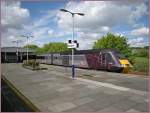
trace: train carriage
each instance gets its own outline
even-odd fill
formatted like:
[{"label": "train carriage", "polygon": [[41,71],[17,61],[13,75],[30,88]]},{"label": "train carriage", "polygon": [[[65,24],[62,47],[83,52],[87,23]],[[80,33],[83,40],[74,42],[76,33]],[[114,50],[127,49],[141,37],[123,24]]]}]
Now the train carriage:
[{"label": "train carriage", "polygon": [[[75,67],[85,68],[89,68],[88,63],[87,65],[87,61],[85,55],[74,55],[74,63]],[[72,66],[72,55],[62,55],[63,60],[62,63],[63,65],[68,66]]]},{"label": "train carriage", "polygon": [[[83,50],[75,51],[74,56],[74,63],[75,67],[81,68],[85,68],[99,70],[99,69],[104,70],[120,72],[123,71],[121,72],[127,73],[132,66],[128,60],[124,57],[122,57],[122,55],[116,51],[111,49],[103,49],[99,50]],[[52,53],[43,55],[42,59],[41,59],[40,63],[52,64],[55,65],[67,66],[71,66],[72,64],[72,57],[71,52],[65,52],[63,53]]]},{"label": "train carriage", "polygon": [[53,63],[51,64],[59,65],[63,65],[62,62],[62,55],[60,53],[57,53],[53,54],[52,60],[53,58]]},{"label": "train carriage", "polygon": [[46,59],[45,56],[46,55],[37,55],[36,57],[36,61],[40,63],[44,63]]}]

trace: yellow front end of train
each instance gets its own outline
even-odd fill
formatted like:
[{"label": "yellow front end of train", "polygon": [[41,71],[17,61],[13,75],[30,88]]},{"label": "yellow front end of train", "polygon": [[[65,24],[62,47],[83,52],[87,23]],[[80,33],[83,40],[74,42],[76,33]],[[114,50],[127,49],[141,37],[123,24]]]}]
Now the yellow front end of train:
[{"label": "yellow front end of train", "polygon": [[123,68],[122,73],[128,73],[133,66],[131,64],[127,59],[123,59],[119,60]]}]

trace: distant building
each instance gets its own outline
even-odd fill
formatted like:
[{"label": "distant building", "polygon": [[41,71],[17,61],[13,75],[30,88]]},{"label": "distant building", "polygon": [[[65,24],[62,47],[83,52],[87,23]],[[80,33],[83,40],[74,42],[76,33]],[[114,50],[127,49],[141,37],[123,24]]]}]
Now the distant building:
[{"label": "distant building", "polygon": [[[2,47],[1,50],[1,62],[4,63],[11,63],[24,62],[22,61],[27,59],[27,49],[26,48],[16,47]],[[29,59],[31,59],[35,58],[35,51],[33,50],[28,49],[28,55]],[[17,54],[17,49],[18,51],[18,55]],[[18,57],[17,59],[17,55]]]}]

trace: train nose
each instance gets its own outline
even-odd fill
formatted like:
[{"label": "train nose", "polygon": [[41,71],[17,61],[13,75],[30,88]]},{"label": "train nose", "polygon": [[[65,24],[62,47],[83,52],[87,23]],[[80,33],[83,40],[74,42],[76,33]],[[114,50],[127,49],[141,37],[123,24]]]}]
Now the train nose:
[{"label": "train nose", "polygon": [[128,60],[119,60],[121,64],[121,65],[123,68],[122,73],[128,73],[129,71],[132,67],[132,66]]}]

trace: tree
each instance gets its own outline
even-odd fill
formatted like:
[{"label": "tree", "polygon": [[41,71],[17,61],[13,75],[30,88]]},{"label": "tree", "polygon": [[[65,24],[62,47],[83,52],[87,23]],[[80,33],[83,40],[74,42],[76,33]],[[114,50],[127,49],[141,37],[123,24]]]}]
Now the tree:
[{"label": "tree", "polygon": [[27,47],[30,49],[37,50],[39,47],[36,45],[31,44],[29,45],[25,45],[24,48],[28,48]]},{"label": "tree", "polygon": [[50,52],[48,53],[53,52],[60,52],[69,51],[71,50],[67,48],[67,44],[60,42],[52,42],[54,43],[43,44],[45,45],[41,48],[40,48],[38,52],[41,53],[47,53]]},{"label": "tree", "polygon": [[43,47],[39,47],[36,45],[28,45],[24,46],[24,48],[28,47],[30,49],[36,50],[34,51],[38,54],[40,54],[48,53],[55,52],[53,53],[57,52],[55,53],[59,52],[57,53],[62,52],[70,51],[72,50],[67,48],[67,44],[62,42],[52,42],[50,43],[44,44],[44,46]]},{"label": "tree", "polygon": [[128,57],[129,56],[131,55],[131,51],[128,44],[127,43],[127,38],[123,36],[115,35],[111,33],[107,33],[107,35],[102,37],[101,39],[97,40],[94,44],[93,49],[114,49],[118,51]]},{"label": "tree", "polygon": [[45,53],[44,49],[41,47],[42,48],[38,48],[36,52],[37,54],[41,54]]},{"label": "tree", "polygon": [[30,44],[24,46],[24,48],[25,48],[29,47],[28,48],[33,50],[37,53],[42,53],[42,48],[41,48],[36,45],[32,44],[28,45]]}]

